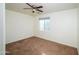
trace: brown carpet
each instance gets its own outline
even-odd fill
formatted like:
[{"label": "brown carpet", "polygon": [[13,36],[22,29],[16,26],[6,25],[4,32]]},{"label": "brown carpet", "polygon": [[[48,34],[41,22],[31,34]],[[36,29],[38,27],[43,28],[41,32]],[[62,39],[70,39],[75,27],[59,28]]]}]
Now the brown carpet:
[{"label": "brown carpet", "polygon": [[9,55],[77,55],[78,53],[77,54],[77,49],[76,48],[64,45],[54,42],[43,39],[36,37],[31,37],[29,38],[15,42],[7,44],[6,47],[6,54]]}]

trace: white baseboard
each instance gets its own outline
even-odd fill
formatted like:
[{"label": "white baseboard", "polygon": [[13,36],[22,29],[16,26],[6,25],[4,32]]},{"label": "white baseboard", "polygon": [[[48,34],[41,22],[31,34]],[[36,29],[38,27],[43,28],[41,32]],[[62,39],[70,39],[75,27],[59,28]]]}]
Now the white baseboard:
[{"label": "white baseboard", "polygon": [[[74,46],[61,42],[57,41],[51,39],[50,41],[52,41],[62,44],[72,47],[76,48],[78,47]],[[48,40],[51,38],[48,38],[38,35],[35,36],[41,38]]]},{"label": "white baseboard", "polygon": [[6,44],[14,42],[21,40],[26,39],[33,36],[34,35],[29,35],[31,36],[21,37],[23,38],[18,38],[18,39],[7,42],[6,43]]}]

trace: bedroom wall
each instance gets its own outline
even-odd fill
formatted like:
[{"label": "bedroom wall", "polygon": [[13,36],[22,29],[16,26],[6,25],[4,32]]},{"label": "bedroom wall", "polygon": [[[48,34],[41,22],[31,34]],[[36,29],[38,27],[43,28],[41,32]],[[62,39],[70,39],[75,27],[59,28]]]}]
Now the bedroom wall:
[{"label": "bedroom wall", "polygon": [[78,29],[77,28],[78,33],[77,31],[78,37],[77,36],[78,41],[77,39],[78,49],[78,55],[79,53],[79,6],[78,9],[78,15],[77,13],[78,17],[77,21],[78,21],[77,23]]},{"label": "bedroom wall", "polygon": [[[67,45],[74,47],[77,47],[77,9],[72,9],[68,10],[60,11],[57,12],[45,14],[41,15],[35,18],[37,19],[35,22],[35,24],[38,24],[38,25],[35,25],[35,30],[36,28],[35,33],[35,35],[42,38],[46,38],[45,39],[57,42]],[[42,31],[39,30],[39,23],[39,18],[43,18],[41,17],[50,17],[50,30],[48,32]]]},{"label": "bedroom wall", "polygon": [[6,43],[8,43],[16,41],[22,39],[27,38],[31,36],[33,36],[33,26],[34,22],[33,24],[34,20],[33,22],[34,18],[32,16],[23,14],[21,13],[15,12],[10,10],[6,10]]},{"label": "bedroom wall", "polygon": [[3,45],[4,39],[4,22],[3,24],[4,20],[3,16],[4,14],[4,4],[0,3],[0,55],[3,54],[4,54],[4,43]]}]

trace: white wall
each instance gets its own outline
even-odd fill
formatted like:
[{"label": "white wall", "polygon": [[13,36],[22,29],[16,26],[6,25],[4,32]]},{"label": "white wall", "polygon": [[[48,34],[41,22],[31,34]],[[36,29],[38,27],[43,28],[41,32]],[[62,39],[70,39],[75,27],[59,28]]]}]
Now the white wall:
[{"label": "white wall", "polygon": [[3,25],[3,14],[4,16],[3,12],[4,14],[3,7],[4,9],[4,4],[0,3],[0,54],[4,54],[4,52],[3,41],[4,37],[3,39],[4,35],[3,28],[4,28]]},{"label": "white wall", "polygon": [[[37,21],[34,23],[38,24],[38,25],[34,25],[36,26],[35,30],[36,28],[35,33],[36,31],[35,35],[39,37],[47,39],[53,41],[68,45],[70,46],[77,47],[77,9],[69,9],[71,10],[66,10],[58,12],[50,13],[41,15],[35,18],[37,18]],[[46,16],[51,18],[50,21],[50,31],[48,32],[43,32],[39,31],[39,21],[38,23],[38,18],[42,17],[46,17]]]},{"label": "white wall", "polygon": [[78,49],[78,55],[79,53],[79,7],[78,10],[78,18],[77,22],[78,20],[77,24],[78,28],[77,30],[78,32],[77,31],[78,37],[77,36],[78,41],[77,39]]},{"label": "white wall", "polygon": [[6,10],[6,43],[8,43],[16,41],[22,39],[27,38],[33,35],[33,23],[34,25],[33,20],[34,18],[32,16],[26,15],[16,12],[8,10]]}]

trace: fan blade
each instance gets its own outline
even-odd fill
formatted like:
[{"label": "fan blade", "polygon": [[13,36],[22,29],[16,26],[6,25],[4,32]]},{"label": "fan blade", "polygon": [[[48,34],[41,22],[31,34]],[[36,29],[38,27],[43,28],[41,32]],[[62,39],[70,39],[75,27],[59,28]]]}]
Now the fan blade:
[{"label": "fan blade", "polygon": [[43,12],[42,10],[38,10],[38,11]]},{"label": "fan blade", "polygon": [[40,7],[35,7],[38,8],[43,8],[43,6],[38,6]]},{"label": "fan blade", "polygon": [[36,9],[37,11],[42,12],[44,11],[38,9],[37,7]]},{"label": "fan blade", "polygon": [[28,3],[25,3],[28,5],[34,9],[34,7]]}]

